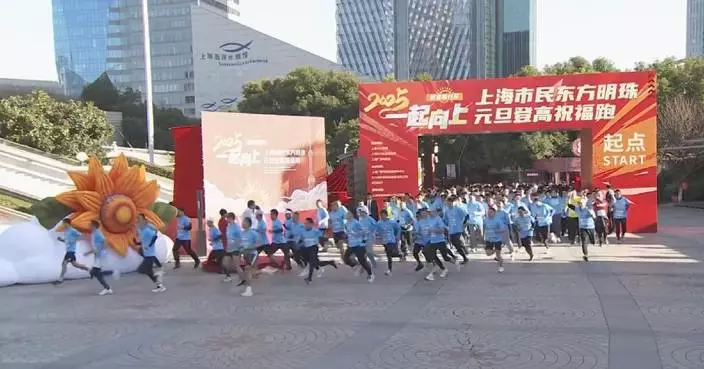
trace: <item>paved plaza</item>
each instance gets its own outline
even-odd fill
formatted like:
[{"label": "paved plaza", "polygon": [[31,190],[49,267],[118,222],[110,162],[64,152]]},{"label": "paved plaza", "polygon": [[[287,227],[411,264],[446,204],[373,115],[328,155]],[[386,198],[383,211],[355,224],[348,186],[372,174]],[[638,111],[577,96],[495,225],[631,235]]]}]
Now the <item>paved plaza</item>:
[{"label": "paved plaza", "polygon": [[495,263],[475,254],[473,263],[458,272],[453,266],[447,280],[424,281],[411,262],[397,267],[393,277],[384,277],[381,266],[375,283],[370,285],[363,277],[355,278],[347,266],[327,273],[308,287],[293,273],[260,277],[255,284],[255,297],[241,298],[233,284],[220,283],[220,277],[186,268],[165,275],[168,292],[151,294],[152,285],[145,276],[128,275],[114,283],[115,296],[98,297],[99,286],[96,281],[74,281],[58,287],[47,285],[0,288],[0,369],[232,368],[291,369],[455,369],[460,368],[533,369],[657,369],[704,368],[704,210],[666,207],[660,210],[660,231],[657,235],[633,236],[625,244],[592,249],[592,261],[583,264],[579,247],[556,249],[548,259],[538,247],[539,260],[530,263],[520,260],[507,264],[505,274],[496,274]]}]

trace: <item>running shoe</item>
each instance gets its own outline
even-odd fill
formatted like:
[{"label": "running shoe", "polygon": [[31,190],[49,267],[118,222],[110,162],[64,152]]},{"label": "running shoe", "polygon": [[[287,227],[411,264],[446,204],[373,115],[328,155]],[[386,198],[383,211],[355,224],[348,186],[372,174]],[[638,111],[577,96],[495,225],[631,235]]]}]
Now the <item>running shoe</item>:
[{"label": "running shoe", "polygon": [[166,291],[166,287],[163,286],[163,285],[159,285],[154,289],[151,291],[154,293],[158,293]]},{"label": "running shoe", "polygon": [[227,277],[222,280],[223,283],[227,283],[232,282],[232,278],[231,277]]},{"label": "running shoe", "polygon": [[113,293],[112,289],[104,289],[98,294],[99,296],[112,295]]},{"label": "running shoe", "polygon": [[442,278],[446,278],[448,273],[448,270],[447,269],[443,269],[440,273],[439,276]]},{"label": "running shoe", "polygon": [[370,283],[373,283],[375,279],[375,275],[373,274],[372,274],[367,277],[367,281]]},{"label": "running shoe", "polygon": [[388,269],[385,273],[386,276],[392,276],[392,272],[389,270]]},{"label": "running shoe", "polygon": [[583,260],[586,262],[590,261],[589,260],[588,256],[584,255],[586,256],[583,256]]},{"label": "running shoe", "polygon": [[502,266],[498,268],[498,273],[503,273],[504,271],[504,266],[503,268]]},{"label": "running shoe", "polygon": [[422,270],[424,268],[424,264],[419,263],[416,267],[415,270],[416,272]]},{"label": "running shoe", "polygon": [[248,297],[253,296],[253,292],[251,286],[247,286],[245,289],[245,290],[242,294],[241,292],[241,296],[246,297]]},{"label": "running shoe", "polygon": [[425,278],[425,280],[429,281],[433,281],[435,280],[434,275],[434,273],[432,272],[428,274]]}]

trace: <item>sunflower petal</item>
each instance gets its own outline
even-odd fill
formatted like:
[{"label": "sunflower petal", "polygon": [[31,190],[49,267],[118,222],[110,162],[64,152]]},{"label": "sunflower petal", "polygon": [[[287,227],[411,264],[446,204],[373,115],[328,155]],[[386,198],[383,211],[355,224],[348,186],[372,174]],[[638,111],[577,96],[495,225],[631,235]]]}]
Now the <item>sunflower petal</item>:
[{"label": "sunflower petal", "polygon": [[73,182],[77,190],[93,190],[93,182],[91,178],[87,173],[75,171],[68,171],[67,173],[69,177]]},{"label": "sunflower petal", "polygon": [[95,190],[104,197],[113,193],[114,184],[110,176],[106,174],[103,174],[95,178],[96,182]]},{"label": "sunflower petal", "polygon": [[73,191],[75,197],[80,204],[81,208],[87,211],[98,212],[102,204],[103,200],[103,196],[96,192],[92,191]]},{"label": "sunflower petal", "polygon": [[137,167],[131,167],[123,174],[118,178],[114,181],[114,187],[117,191],[128,195],[136,191],[138,181],[139,171]]},{"label": "sunflower petal", "polygon": [[78,194],[82,191],[69,191],[60,194],[55,197],[58,202],[74,210],[83,210],[82,205],[78,198]]},{"label": "sunflower petal", "polygon": [[99,177],[102,174],[104,174],[104,169],[97,157],[94,156],[89,159],[88,164],[88,175],[93,179],[95,184],[95,178]]},{"label": "sunflower petal", "polygon": [[125,256],[129,247],[132,242],[131,236],[124,234],[114,234],[104,231],[103,232],[107,242],[110,247],[120,256]]},{"label": "sunflower petal", "polygon": [[109,176],[114,182],[128,171],[129,167],[128,161],[123,152],[118,157],[113,160],[111,171],[110,169]]},{"label": "sunflower petal", "polygon": [[159,191],[159,187],[155,179],[151,181],[147,182],[140,185],[135,193],[131,194],[130,195],[137,208],[147,208],[155,202],[158,197]]},{"label": "sunflower petal", "polygon": [[165,226],[163,222],[159,216],[155,213],[148,209],[144,208],[138,208],[137,211],[145,216],[146,220],[160,230]]},{"label": "sunflower petal", "polygon": [[78,213],[74,213],[71,218],[71,225],[78,230],[82,232],[88,232],[91,228],[90,224],[92,220],[98,220],[98,213],[93,211],[85,211]]}]

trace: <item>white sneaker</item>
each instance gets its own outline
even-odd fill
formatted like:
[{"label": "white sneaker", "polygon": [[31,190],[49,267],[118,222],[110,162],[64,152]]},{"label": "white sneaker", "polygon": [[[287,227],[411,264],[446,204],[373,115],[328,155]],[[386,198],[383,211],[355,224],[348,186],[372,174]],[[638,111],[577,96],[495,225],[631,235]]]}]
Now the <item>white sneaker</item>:
[{"label": "white sneaker", "polygon": [[446,269],[445,269],[441,271],[439,275],[442,278],[446,278],[447,274],[448,274],[448,270]]},{"label": "white sneaker", "polygon": [[425,278],[425,280],[429,281],[433,281],[435,280],[434,275],[434,273],[432,272],[428,274]]},{"label": "white sneaker", "polygon": [[114,292],[110,289],[104,289],[98,294],[99,296],[112,295],[113,293]]},{"label": "white sneaker", "polygon": [[153,289],[152,292],[157,293],[163,292],[166,291],[166,287],[162,286],[164,285],[160,285]]},{"label": "white sneaker", "polygon": [[322,278],[323,275],[325,270],[324,268],[320,268],[317,273],[316,276],[318,278]]},{"label": "white sneaker", "polygon": [[241,292],[241,296],[246,297],[248,297],[253,296],[253,292],[251,286],[247,286],[245,289],[245,290],[242,294]]},{"label": "white sneaker", "polygon": [[392,272],[389,270],[388,269],[385,273],[386,276],[392,276]]},{"label": "white sneaker", "polygon": [[306,277],[308,272],[306,269],[302,270],[298,275],[298,277]]},{"label": "white sneaker", "polygon": [[232,282],[232,278],[231,277],[227,277],[225,278],[224,278],[222,282],[227,283]]},{"label": "white sneaker", "polygon": [[367,279],[369,283],[373,283],[375,279],[375,275],[373,274],[372,274],[368,276]]},{"label": "white sneaker", "polygon": [[119,280],[121,276],[121,274],[119,270],[118,269],[114,269],[112,272],[112,276],[114,280]]},{"label": "white sneaker", "polygon": [[504,267],[499,267],[498,270],[499,273],[503,273],[504,271]]}]

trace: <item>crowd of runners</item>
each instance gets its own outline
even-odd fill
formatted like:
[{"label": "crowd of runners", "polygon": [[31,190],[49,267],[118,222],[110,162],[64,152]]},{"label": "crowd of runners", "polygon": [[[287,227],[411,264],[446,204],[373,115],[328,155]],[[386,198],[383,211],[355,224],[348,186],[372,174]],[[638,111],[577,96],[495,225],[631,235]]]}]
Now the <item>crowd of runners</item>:
[{"label": "crowd of runners", "polygon": [[[392,276],[395,258],[404,261],[413,257],[416,271],[428,271],[424,278],[430,282],[437,276],[445,278],[449,272],[446,263],[456,264],[458,269],[469,261],[469,256],[481,248],[498,263],[498,273],[504,272],[504,258],[515,260],[521,249],[525,249],[527,260],[532,261],[536,256],[532,246],[541,244],[548,255],[551,245],[562,243],[581,245],[584,262],[589,261],[589,246],[608,246],[610,234],[615,233],[617,242],[621,242],[626,232],[630,201],[615,188],[577,190],[561,185],[497,185],[460,186],[423,191],[414,197],[409,194],[380,201],[369,196],[366,200],[346,207],[339,201],[332,202],[327,210],[319,199],[314,217],[302,219],[299,213],[287,209],[282,220],[278,210],[272,209],[267,214],[251,200],[240,217],[222,208],[218,222],[210,218],[207,223],[213,261],[220,267],[226,282],[231,282],[233,273],[238,276],[238,286],[244,286],[243,296],[252,296],[252,280],[258,272],[256,259],[262,254],[267,256],[269,266],[262,271],[270,273],[292,269],[295,263],[306,283],[312,283],[314,274],[320,277],[327,266],[338,268],[336,260],[319,260],[318,253],[332,247],[340,249],[342,262],[354,270],[355,276],[365,274],[370,284],[375,278],[375,271],[382,260],[386,262],[385,275]],[[75,262],[76,243],[81,235],[66,218],[64,237],[59,239],[67,244],[59,284],[62,280],[68,264],[89,271],[103,286],[100,296],[114,293],[104,278],[110,271],[101,270],[107,251],[99,222],[93,221],[90,241],[95,259],[92,269]],[[136,242],[144,259],[137,272],[147,275],[156,285],[152,292],[166,291],[163,283],[164,269],[154,253],[158,230],[140,215]],[[173,246],[174,268],[180,268],[180,249],[184,248],[193,259],[195,268],[199,268],[200,260],[191,247],[191,220],[179,209],[176,239]],[[383,258],[376,254],[375,245],[383,247]]]}]

